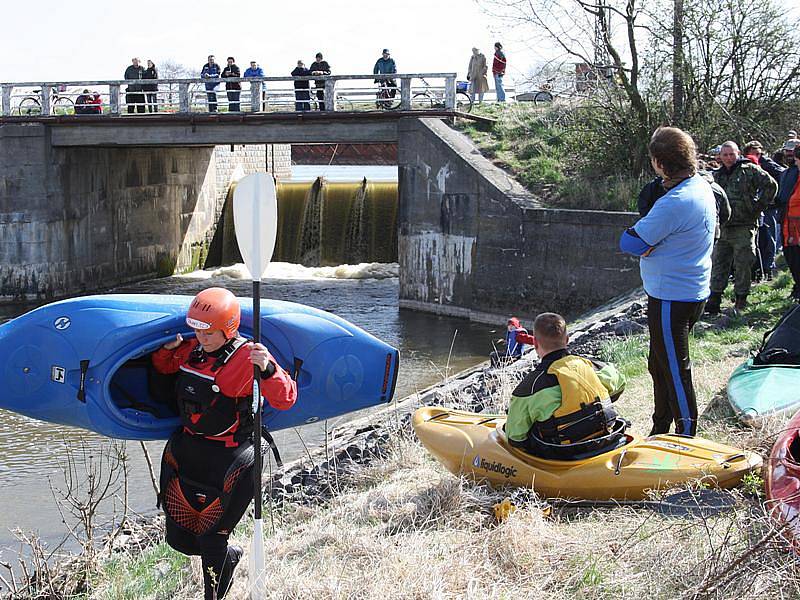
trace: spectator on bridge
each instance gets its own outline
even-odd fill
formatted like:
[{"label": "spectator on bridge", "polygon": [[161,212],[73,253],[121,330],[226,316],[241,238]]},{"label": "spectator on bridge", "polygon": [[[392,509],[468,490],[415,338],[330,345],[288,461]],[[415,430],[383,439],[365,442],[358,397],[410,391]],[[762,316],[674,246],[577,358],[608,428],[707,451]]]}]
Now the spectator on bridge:
[{"label": "spectator on bridge", "polygon": [[[241,84],[238,82],[227,82],[226,86],[228,101],[228,108],[229,112],[240,112],[240,104]],[[239,68],[235,63],[234,57],[230,56],[227,59],[227,65],[222,72],[222,78],[241,78],[241,72]]]},{"label": "spectator on bridge", "polygon": [[[328,62],[324,60],[321,52],[318,52],[315,56],[316,61],[312,63],[309,68],[311,75],[318,76],[322,75],[326,76],[331,74],[331,69]],[[315,80],[316,95],[318,100],[317,103],[317,108],[320,112],[325,110],[324,94],[325,80]]]},{"label": "spectator on bridge", "polygon": [[484,93],[489,89],[487,77],[488,68],[485,56],[480,52],[478,48],[473,47],[471,56],[467,72],[467,78],[470,83],[470,97],[474,103],[476,95],[478,96],[478,102],[482,104]]},{"label": "spectator on bridge", "polygon": [[[294,80],[295,96],[295,110],[299,112],[311,110],[310,99],[309,80]],[[311,71],[306,68],[302,60],[298,60],[296,68],[291,73],[291,77],[305,77],[310,75]]]},{"label": "spectator on bridge", "polygon": [[93,98],[93,97],[89,89],[84,89],[82,93],[76,98],[75,103],[75,107],[74,111],[76,115],[93,114],[93,108],[89,106]]},{"label": "spectator on bridge", "polygon": [[[141,113],[145,113],[145,97],[142,92],[142,84],[131,84],[127,86],[125,99],[127,106],[127,112],[132,113],[136,112]],[[129,81],[132,80],[139,80],[143,79],[144,73],[144,69],[140,64],[139,58],[135,57],[132,60],[132,64],[127,67],[124,74],[124,79]]]},{"label": "spectator on bridge", "polygon": [[[397,74],[396,62],[391,58],[389,49],[383,48],[382,55],[376,62],[373,70],[373,74]],[[382,92],[385,87],[385,95],[389,98],[393,98],[396,96],[397,88],[396,80],[393,78],[388,78],[384,79],[375,79],[373,83],[379,83]]]},{"label": "spectator on bridge", "polygon": [[[158,112],[158,84],[149,83],[143,85],[143,89],[145,92],[148,113]],[[147,60],[147,68],[144,72],[143,79],[152,80],[158,80],[158,73],[156,65],[154,64],[152,60]]]},{"label": "spectator on bridge", "polygon": [[102,114],[102,101],[100,93],[94,90],[88,103],[90,105],[89,109],[91,112],[91,114]]},{"label": "spectator on bridge", "polygon": [[[257,61],[250,61],[250,65],[245,71],[243,76],[246,78],[264,78],[264,72],[262,68],[258,65]],[[261,105],[262,107],[266,99],[266,94],[265,90],[266,86],[264,81],[261,84]]]},{"label": "spectator on bridge", "polygon": [[243,77],[246,78],[259,78],[264,77],[264,72],[262,68],[258,65],[257,61],[250,61],[250,65],[245,71]]},{"label": "spectator on bridge", "polygon": [[[215,61],[215,55],[208,55],[208,61],[203,67],[201,73],[201,78],[206,79],[219,79],[221,72],[219,65]],[[208,108],[209,112],[217,112],[217,97],[215,91],[219,83],[206,83],[205,87],[207,91]]]},{"label": "spectator on bridge", "polygon": [[505,55],[502,50],[502,45],[499,41],[494,44],[495,50],[492,69],[497,102],[505,102],[505,93],[503,85],[503,78],[505,74],[507,61]]}]

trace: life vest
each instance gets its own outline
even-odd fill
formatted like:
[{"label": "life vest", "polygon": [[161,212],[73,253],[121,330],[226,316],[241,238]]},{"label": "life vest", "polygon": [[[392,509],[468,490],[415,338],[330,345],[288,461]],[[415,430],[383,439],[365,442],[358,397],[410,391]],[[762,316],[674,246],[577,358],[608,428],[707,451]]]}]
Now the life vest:
[{"label": "life vest", "polygon": [[562,401],[560,406],[548,420],[535,423],[531,431],[534,437],[548,445],[570,445],[607,435],[609,426],[618,418],[612,407],[608,392],[599,379],[591,362],[579,356],[568,355],[553,362],[548,369],[548,373],[556,376],[562,393]]},{"label": "life vest", "polygon": [[244,440],[249,438],[253,430],[254,422],[252,411],[252,396],[234,398],[222,394],[215,378],[234,357],[241,358],[240,350],[246,343],[245,338],[235,338],[226,343],[218,357],[209,356],[199,345],[192,351],[187,362],[180,366],[176,387],[177,404],[184,431],[190,434],[203,436],[209,439],[224,441],[226,446],[235,447]]}]

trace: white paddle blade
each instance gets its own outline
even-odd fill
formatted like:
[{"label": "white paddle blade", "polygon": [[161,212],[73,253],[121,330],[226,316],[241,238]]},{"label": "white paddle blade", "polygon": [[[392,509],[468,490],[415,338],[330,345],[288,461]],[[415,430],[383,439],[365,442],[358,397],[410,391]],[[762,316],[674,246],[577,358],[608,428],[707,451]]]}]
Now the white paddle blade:
[{"label": "white paddle blade", "polygon": [[254,530],[249,555],[249,578],[250,596],[251,600],[263,600],[266,596],[266,581],[264,569],[264,551],[263,522],[260,518],[254,521]]},{"label": "white paddle blade", "polygon": [[234,192],[233,205],[235,232],[238,245],[245,264],[251,275],[253,281],[261,280],[273,256],[277,232],[277,201],[275,185],[272,176],[266,173],[255,173],[243,177],[238,183]]}]

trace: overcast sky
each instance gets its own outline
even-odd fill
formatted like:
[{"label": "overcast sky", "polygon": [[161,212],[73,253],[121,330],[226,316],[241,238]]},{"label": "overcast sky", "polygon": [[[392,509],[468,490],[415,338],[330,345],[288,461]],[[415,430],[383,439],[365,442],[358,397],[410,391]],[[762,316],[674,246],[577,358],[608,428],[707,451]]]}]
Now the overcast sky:
[{"label": "overcast sky", "polygon": [[[313,2],[214,2],[207,0],[180,2],[172,0],[122,2],[43,0],[36,2],[3,2],[4,33],[0,38],[0,81],[46,81],[119,79],[133,56],[152,60],[158,65],[169,59],[199,70],[210,52],[220,61],[232,54],[244,70],[251,58],[259,61],[267,75],[287,76],[300,57],[309,65],[317,51],[322,51],[336,74],[369,73],[384,46],[390,49],[400,72],[456,71],[463,78],[473,45],[479,47],[490,58],[496,35],[490,22],[473,0],[402,0],[397,2],[354,0],[333,0]],[[525,47],[515,48],[513,42],[505,45],[510,63],[509,76],[526,71],[535,58]]]},{"label": "overcast sky", "polygon": [[[120,79],[132,56],[153,60],[158,65],[169,59],[199,71],[209,53],[214,53],[221,62],[230,54],[244,70],[251,58],[259,61],[268,76],[287,76],[300,57],[309,65],[317,51],[322,51],[336,74],[370,73],[383,47],[390,48],[400,72],[456,72],[463,79],[473,45],[479,47],[490,61],[494,40],[503,41],[509,62],[507,86],[523,79],[537,65],[553,56],[554,49],[526,31],[498,32],[500,25],[481,12],[476,0],[401,0],[394,2],[370,0],[330,0],[283,2],[246,0],[235,3],[209,1],[143,0],[130,2],[78,0],[42,0],[26,2],[2,0],[4,31],[0,39],[0,81],[55,81]],[[787,12],[800,15],[799,0],[787,0]]]}]

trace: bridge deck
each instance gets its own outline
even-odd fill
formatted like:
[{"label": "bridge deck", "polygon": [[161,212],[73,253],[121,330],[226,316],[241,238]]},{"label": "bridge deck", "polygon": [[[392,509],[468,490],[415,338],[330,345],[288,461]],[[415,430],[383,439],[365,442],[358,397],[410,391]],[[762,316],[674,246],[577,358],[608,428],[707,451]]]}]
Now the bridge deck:
[{"label": "bridge deck", "polygon": [[210,114],[145,114],[112,116],[106,115],[74,115],[23,117],[0,117],[0,124],[40,123],[50,128],[52,146],[204,146],[234,144],[293,143],[392,143],[398,140],[398,121],[403,118],[453,118],[457,117],[483,121],[487,119],[453,110],[433,109],[406,111],[325,112]]}]

